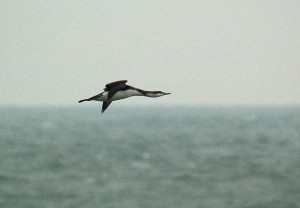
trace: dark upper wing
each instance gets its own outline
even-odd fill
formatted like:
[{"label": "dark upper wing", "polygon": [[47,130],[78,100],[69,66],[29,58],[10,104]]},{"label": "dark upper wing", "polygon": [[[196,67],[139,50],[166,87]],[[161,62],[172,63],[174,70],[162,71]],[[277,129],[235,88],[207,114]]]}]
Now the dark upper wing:
[{"label": "dark upper wing", "polygon": [[104,101],[102,107],[102,113],[106,110],[111,103],[113,101]]},{"label": "dark upper wing", "polygon": [[110,100],[118,90],[123,88],[127,86],[126,85],[127,80],[119,80],[121,81],[117,81],[107,84],[106,85],[104,89],[106,91],[108,91],[108,99],[105,101],[103,101],[102,109],[102,113],[106,110],[111,103],[112,101]]},{"label": "dark upper wing", "polygon": [[126,87],[126,84],[124,84],[128,81],[126,80],[120,80],[122,81],[118,81],[107,84],[105,89],[103,90],[108,91],[108,100],[112,98],[117,91],[121,89]]},{"label": "dark upper wing", "polygon": [[126,85],[124,84],[128,81],[126,80],[119,80],[121,81],[116,81],[105,85],[104,91],[105,90],[106,91],[110,90],[115,87],[118,86],[120,86],[125,87]]}]

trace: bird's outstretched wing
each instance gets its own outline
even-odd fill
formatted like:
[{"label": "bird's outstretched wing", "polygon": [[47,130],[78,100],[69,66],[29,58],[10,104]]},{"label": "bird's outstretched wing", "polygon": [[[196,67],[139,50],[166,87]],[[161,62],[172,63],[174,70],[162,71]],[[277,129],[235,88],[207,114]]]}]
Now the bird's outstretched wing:
[{"label": "bird's outstretched wing", "polygon": [[106,84],[104,90],[107,91],[112,89],[113,88],[117,86],[121,86],[125,87],[125,82],[126,84],[127,80],[119,80],[121,81],[117,81]]},{"label": "bird's outstretched wing", "polygon": [[124,84],[128,81],[126,80],[120,80],[122,81],[118,81],[107,84],[105,88],[103,89],[106,91],[108,91],[108,100],[112,98],[118,90],[119,90],[126,87],[126,84]]},{"label": "bird's outstretched wing", "polygon": [[102,113],[106,110],[111,103],[113,101],[107,100],[109,101],[103,101],[102,109]]},{"label": "bird's outstretched wing", "polygon": [[103,101],[102,109],[102,113],[106,110],[111,103],[112,102],[111,99],[115,94],[117,91],[121,89],[126,87],[126,84],[124,84],[128,81],[126,80],[119,80],[121,81],[117,81],[107,84],[106,85],[104,89],[104,91],[108,91],[108,97],[106,101]]}]

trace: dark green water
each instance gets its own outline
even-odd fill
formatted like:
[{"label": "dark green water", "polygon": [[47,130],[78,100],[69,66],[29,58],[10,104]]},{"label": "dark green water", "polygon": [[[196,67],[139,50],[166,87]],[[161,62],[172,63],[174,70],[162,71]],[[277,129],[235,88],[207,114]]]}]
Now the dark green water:
[{"label": "dark green water", "polygon": [[116,207],[129,208],[137,207],[150,208],[200,208],[204,207],[215,208],[229,208],[300,207],[300,108],[251,108],[181,107],[143,108],[139,107],[121,108],[115,107],[100,115],[100,107],[90,108],[22,108],[18,107],[0,108],[0,207],[10,208],[27,207],[49,208],[64,207],[91,207],[112,208]]}]

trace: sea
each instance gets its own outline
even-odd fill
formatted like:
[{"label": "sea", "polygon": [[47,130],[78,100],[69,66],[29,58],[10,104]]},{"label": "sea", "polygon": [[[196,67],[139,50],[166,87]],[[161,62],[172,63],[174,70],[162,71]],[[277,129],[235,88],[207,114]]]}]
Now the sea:
[{"label": "sea", "polygon": [[111,106],[102,115],[100,106],[92,105],[88,107],[40,107],[24,107],[18,106],[0,107],[0,208],[7,208],[213,208],[300,208],[300,107],[251,106]]}]

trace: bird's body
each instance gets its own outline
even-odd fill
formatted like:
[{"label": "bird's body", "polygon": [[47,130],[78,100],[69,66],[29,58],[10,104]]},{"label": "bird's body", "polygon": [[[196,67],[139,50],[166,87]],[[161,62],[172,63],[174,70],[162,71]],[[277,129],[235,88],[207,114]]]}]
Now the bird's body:
[{"label": "bird's body", "polygon": [[86,101],[103,101],[102,112],[103,113],[110,104],[114,101],[123,99],[134,96],[158,97],[165,95],[172,94],[170,93],[166,93],[159,91],[147,91],[136,88],[125,84],[128,80],[120,80],[122,81],[118,81],[107,84],[103,92],[97,95],[87,99],[80,100],[79,103]]},{"label": "bird's body", "polygon": [[[139,92],[134,90],[120,90],[116,92],[111,99],[113,101],[124,99],[132,96],[141,96],[143,95]],[[98,101],[106,101],[108,98],[108,92],[105,92],[101,93],[99,97],[94,100]]]}]

